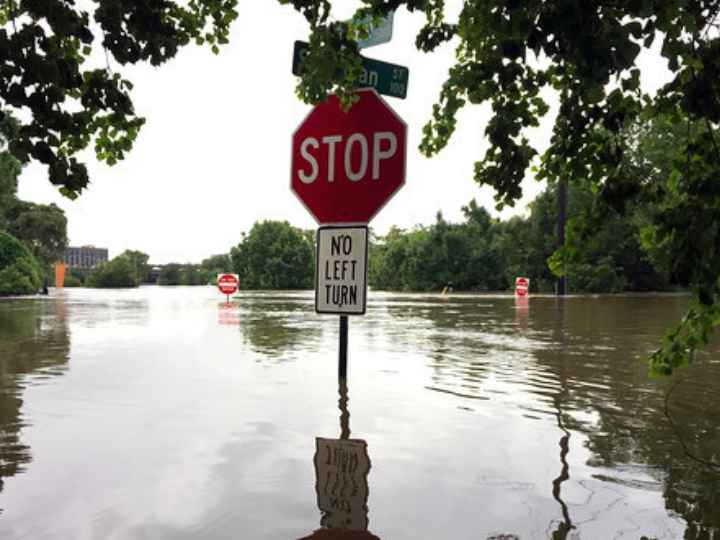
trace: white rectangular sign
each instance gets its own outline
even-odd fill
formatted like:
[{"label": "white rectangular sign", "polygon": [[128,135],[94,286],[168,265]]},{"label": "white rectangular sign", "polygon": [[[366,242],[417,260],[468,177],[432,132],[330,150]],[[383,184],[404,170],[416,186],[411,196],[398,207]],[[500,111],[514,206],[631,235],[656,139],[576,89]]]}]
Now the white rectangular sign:
[{"label": "white rectangular sign", "polygon": [[363,315],[366,310],[368,243],[368,230],[366,226],[326,226],[318,229],[317,242],[315,305],[317,313],[349,315]]}]

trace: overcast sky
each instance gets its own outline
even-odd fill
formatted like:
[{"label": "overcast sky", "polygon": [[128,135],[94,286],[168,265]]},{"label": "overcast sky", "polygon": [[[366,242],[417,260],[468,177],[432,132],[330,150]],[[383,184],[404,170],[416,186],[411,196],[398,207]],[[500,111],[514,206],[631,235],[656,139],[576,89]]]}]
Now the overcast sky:
[{"label": "overcast sky", "polygon": [[[109,248],[111,257],[128,248],[148,252],[152,263],[197,262],[212,254],[227,252],[258,219],[282,219],[302,228],[316,228],[316,223],[289,189],[290,136],[310,108],[295,97],[296,78],[291,74],[293,42],[308,37],[308,25],[299,13],[272,0],[240,0],[240,16],[231,29],[230,43],[216,57],[208,48],[188,46],[174,60],[158,68],[145,65],[122,69],[123,74],[136,85],[132,94],[138,114],[148,118],[130,154],[113,168],[96,161],[91,153],[86,154],[92,184],[75,202],[64,199],[47,180],[46,168],[34,164],[23,169],[18,193],[22,199],[60,205],[67,214],[70,245],[92,245]],[[495,215],[491,188],[480,188],[472,179],[474,162],[482,157],[487,146],[483,134],[489,115],[489,107],[468,107],[460,114],[458,128],[449,146],[434,158],[426,159],[418,151],[422,125],[428,120],[454,56],[453,44],[427,55],[414,48],[415,35],[424,22],[424,16],[401,10],[396,15],[392,42],[364,50],[364,55],[410,67],[408,99],[385,98],[409,126],[407,183],[370,225],[381,234],[394,224],[404,228],[432,223],[439,209],[448,220],[461,220],[461,207],[474,197]],[[642,79],[646,87],[657,88],[666,78],[666,71],[656,55],[647,55]],[[544,187],[528,176],[524,184],[524,198],[516,208],[503,211],[501,218],[519,213]],[[529,133],[531,141],[542,149],[549,143],[555,100],[550,96],[553,109],[541,127]],[[346,11],[333,12],[338,19],[349,17],[356,2],[338,2]],[[450,15],[462,2],[448,2]]]}]

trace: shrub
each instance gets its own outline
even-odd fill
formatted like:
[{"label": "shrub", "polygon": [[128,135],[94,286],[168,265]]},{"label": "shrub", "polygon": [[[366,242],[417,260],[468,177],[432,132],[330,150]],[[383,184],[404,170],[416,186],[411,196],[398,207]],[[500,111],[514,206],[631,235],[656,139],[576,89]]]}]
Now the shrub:
[{"label": "shrub", "polygon": [[36,294],[42,285],[42,273],[39,265],[28,249],[18,240],[4,231],[0,231],[0,296]]},{"label": "shrub", "polygon": [[622,292],[626,284],[625,278],[617,272],[611,257],[604,257],[595,264],[579,264],[571,266],[568,272],[568,278],[569,286],[573,292],[602,293],[613,293]]},{"label": "shrub", "polygon": [[122,288],[139,287],[139,282],[138,271],[132,260],[127,255],[121,255],[108,262],[101,265],[90,273],[86,281],[86,286],[96,288]]}]

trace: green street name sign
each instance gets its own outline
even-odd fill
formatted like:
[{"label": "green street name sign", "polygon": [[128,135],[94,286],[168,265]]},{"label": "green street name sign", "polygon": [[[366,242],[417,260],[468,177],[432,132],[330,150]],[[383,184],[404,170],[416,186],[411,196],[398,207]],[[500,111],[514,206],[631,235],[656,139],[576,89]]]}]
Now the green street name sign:
[{"label": "green street name sign", "polygon": [[[406,99],[409,71],[406,67],[361,56],[363,68],[363,73],[359,82],[359,87],[371,87],[381,94],[402,99]],[[293,74],[299,76],[302,71],[302,62],[309,49],[309,43],[300,41],[295,41],[294,48],[292,70]]]}]

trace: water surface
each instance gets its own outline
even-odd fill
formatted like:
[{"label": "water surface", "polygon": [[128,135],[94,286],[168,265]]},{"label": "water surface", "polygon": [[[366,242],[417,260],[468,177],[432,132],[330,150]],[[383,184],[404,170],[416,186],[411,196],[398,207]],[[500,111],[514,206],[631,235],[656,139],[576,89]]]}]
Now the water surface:
[{"label": "water surface", "polygon": [[[312,292],[244,292],[229,306],[212,288],[146,287],[119,291],[64,290],[49,298],[0,301],[0,539],[286,539],[309,538],[458,539],[675,539],[720,538],[720,474],[699,461],[720,461],[720,353],[714,345],[696,364],[669,379],[649,380],[645,358],[657,345],[663,330],[681,314],[687,298],[677,296],[532,298],[524,305],[507,296],[452,296],[370,293],[367,316],[350,319],[350,370],[346,387],[337,385],[338,317],[314,315]],[[341,524],[370,532],[327,537]]]}]

